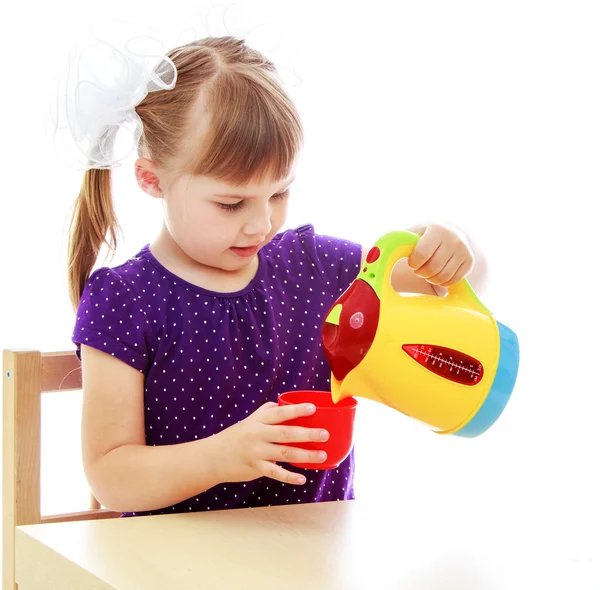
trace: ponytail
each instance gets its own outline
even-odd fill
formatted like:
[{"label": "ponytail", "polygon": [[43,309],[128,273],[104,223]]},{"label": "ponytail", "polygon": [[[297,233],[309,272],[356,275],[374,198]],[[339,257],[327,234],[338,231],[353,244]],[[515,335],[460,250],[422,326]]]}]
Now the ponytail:
[{"label": "ponytail", "polygon": [[109,169],[90,169],[85,171],[79,195],[75,203],[69,230],[68,259],[68,285],[70,297],[73,308],[77,310],[85,285],[98,258],[102,244],[106,245],[112,254],[116,249],[119,228],[114,208],[111,191],[111,174]]}]

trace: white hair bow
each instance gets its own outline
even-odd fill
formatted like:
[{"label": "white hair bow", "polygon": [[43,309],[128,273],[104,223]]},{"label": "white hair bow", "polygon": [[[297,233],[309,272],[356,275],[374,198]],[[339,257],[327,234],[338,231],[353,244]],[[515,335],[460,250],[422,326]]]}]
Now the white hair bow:
[{"label": "white hair bow", "polygon": [[[142,123],[134,108],[151,92],[175,88],[177,73],[174,63],[165,54],[162,44],[154,35],[152,31],[130,23],[118,22],[103,30],[96,28],[92,33],[93,41],[75,49],[71,52],[67,69],[59,81],[57,93],[50,113],[55,146],[70,166],[82,170],[94,168],[107,169],[116,167],[136,149],[141,135]],[[117,136],[120,130],[128,130],[127,137]]]}]

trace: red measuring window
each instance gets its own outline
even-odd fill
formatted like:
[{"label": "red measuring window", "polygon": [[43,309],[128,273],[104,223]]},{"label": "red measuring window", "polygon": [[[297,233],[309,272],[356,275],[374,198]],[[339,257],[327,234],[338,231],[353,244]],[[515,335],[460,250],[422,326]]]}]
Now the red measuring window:
[{"label": "red measuring window", "polygon": [[416,361],[421,365],[436,374],[452,381],[466,385],[475,385],[480,382],[483,375],[483,368],[481,364],[477,359],[453,349],[434,345],[420,344],[406,344],[401,348],[406,352]]}]

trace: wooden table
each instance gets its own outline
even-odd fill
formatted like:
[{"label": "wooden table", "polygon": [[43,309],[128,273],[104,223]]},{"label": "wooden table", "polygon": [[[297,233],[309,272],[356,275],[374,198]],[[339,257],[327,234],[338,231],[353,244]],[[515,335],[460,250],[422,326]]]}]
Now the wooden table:
[{"label": "wooden table", "polygon": [[116,588],[127,590],[223,589],[228,590],[525,590],[596,590],[600,588],[600,556],[593,551],[571,550],[568,539],[553,537],[551,522],[545,527],[516,518],[457,514],[445,507],[433,506],[427,514],[393,502],[370,503],[354,501],[96,521],[26,526],[16,529],[16,575],[20,590],[101,590]]}]

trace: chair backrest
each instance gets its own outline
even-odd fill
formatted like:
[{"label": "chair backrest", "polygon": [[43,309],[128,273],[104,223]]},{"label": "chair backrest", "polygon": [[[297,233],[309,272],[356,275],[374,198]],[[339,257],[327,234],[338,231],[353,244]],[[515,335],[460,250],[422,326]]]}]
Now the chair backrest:
[{"label": "chair backrest", "polygon": [[40,463],[41,453],[41,394],[46,393],[81,389],[82,383],[80,362],[74,352],[55,352],[43,353],[33,350],[19,350],[9,349],[3,351],[3,584],[3,590],[11,590],[15,588],[14,572],[15,526],[43,523],[119,517],[120,513],[103,509],[91,494],[89,510],[63,514],[41,515]]}]

